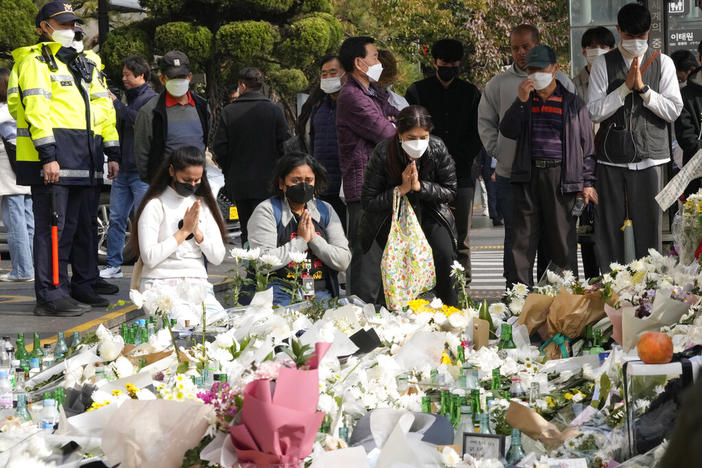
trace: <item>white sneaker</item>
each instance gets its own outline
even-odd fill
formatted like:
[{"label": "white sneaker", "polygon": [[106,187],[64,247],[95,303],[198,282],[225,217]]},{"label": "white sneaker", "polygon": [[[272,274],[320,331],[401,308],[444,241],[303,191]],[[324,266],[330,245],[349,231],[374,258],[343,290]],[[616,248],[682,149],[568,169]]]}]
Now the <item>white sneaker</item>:
[{"label": "white sneaker", "polygon": [[114,278],[122,278],[123,274],[121,270],[121,267],[117,266],[118,267],[105,267],[105,268],[101,270],[99,274],[101,278],[113,279]]},{"label": "white sneaker", "polygon": [[486,208],[483,212],[483,216],[489,217],[489,212]]},{"label": "white sneaker", "polygon": [[0,275],[0,281],[3,282],[33,282],[35,278],[16,278],[10,277],[10,273],[5,273]]}]

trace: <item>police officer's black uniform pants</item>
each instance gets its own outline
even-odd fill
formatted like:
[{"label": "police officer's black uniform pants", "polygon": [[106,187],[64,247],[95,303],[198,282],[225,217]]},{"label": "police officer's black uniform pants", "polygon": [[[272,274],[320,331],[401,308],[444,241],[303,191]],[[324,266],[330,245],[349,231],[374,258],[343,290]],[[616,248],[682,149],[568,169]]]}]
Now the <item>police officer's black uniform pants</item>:
[{"label": "police officer's black uniform pants", "polygon": [[[94,248],[93,235],[93,219],[96,215],[95,210],[95,186],[65,186],[55,185],[32,185],[35,226],[34,246],[35,266],[35,291],[38,304],[68,297],[71,292],[93,295],[92,286],[96,279],[97,265],[97,253]],[[51,244],[51,205],[52,189],[55,195],[55,206],[58,216],[59,286],[53,286],[53,274]],[[69,286],[68,275],[68,262],[72,261],[72,278]]]}]

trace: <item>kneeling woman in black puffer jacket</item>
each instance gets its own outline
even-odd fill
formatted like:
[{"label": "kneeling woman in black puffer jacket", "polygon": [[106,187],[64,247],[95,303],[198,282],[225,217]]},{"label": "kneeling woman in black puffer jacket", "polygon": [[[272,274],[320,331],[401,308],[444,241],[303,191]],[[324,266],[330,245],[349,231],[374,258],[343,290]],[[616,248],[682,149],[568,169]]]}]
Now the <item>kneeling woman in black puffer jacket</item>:
[{"label": "kneeling woman in black puffer jacket", "polygon": [[366,253],[375,239],[383,249],[387,242],[392,218],[393,200],[393,190],[399,186],[402,195],[406,194],[415,212],[433,252],[437,281],[436,292],[445,304],[456,306],[457,294],[450,275],[451,266],[456,257],[456,226],[448,205],[455,197],[457,185],[454,162],[442,140],[430,135],[433,126],[429,112],[421,106],[413,105],[402,110],[397,117],[397,134],[377,145],[367,167],[361,198],[364,213],[360,228],[361,242]]}]

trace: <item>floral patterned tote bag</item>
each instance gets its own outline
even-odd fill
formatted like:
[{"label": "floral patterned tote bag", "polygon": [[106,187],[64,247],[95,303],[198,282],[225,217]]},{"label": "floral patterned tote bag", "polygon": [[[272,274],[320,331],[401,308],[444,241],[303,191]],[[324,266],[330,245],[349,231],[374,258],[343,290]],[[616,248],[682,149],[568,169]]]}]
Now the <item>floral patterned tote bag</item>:
[{"label": "floral patterned tote bag", "polygon": [[433,288],[436,282],[435,269],[432,250],[425,236],[411,205],[406,197],[401,197],[399,188],[395,188],[393,195],[393,217],[387,243],[384,250],[381,262],[381,270],[385,297],[388,308],[395,311],[401,310],[409,300],[415,299],[418,295]]}]

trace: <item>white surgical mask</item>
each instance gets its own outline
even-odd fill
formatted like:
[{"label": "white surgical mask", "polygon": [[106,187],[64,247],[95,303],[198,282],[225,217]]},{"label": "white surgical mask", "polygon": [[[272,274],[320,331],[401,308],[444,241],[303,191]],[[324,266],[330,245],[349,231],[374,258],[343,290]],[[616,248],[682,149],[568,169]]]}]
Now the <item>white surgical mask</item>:
[{"label": "white surgical mask", "polygon": [[338,92],[341,88],[341,77],[333,77],[331,78],[322,78],[320,82],[320,88],[327,94],[332,94]]},{"label": "white surgical mask", "polygon": [[410,158],[415,160],[421,158],[426,151],[428,147],[429,143],[429,139],[424,140],[414,140],[402,141],[401,144],[402,149],[405,151]]},{"label": "white surgical mask", "polygon": [[378,63],[368,67],[370,68],[365,72],[371,82],[377,83],[383,71],[383,68],[382,64]]},{"label": "white surgical mask", "polygon": [[67,29],[65,30],[54,30],[51,36],[52,40],[59,43],[65,47],[71,47],[74,41],[75,35],[75,31],[72,29]]},{"label": "white surgical mask", "polygon": [[166,82],[165,86],[168,92],[174,97],[180,97],[185,95],[188,91],[190,82],[188,79],[181,78],[179,79],[170,79]]},{"label": "white surgical mask", "polygon": [[542,90],[549,86],[553,80],[553,76],[551,73],[543,72],[538,72],[528,75],[528,78],[534,82],[534,87],[537,91]]},{"label": "white surgical mask", "polygon": [[639,56],[643,54],[647,51],[648,47],[647,40],[643,39],[633,39],[629,40],[622,40],[621,43],[622,47],[631,54],[635,56]]},{"label": "white surgical mask", "polygon": [[591,65],[593,64],[596,58],[607,53],[610,50],[598,48],[589,48],[587,49],[586,50],[586,59],[588,64]]},{"label": "white surgical mask", "polygon": [[83,51],[84,49],[84,45],[82,41],[73,40],[70,46],[70,47],[74,49],[79,53]]}]

